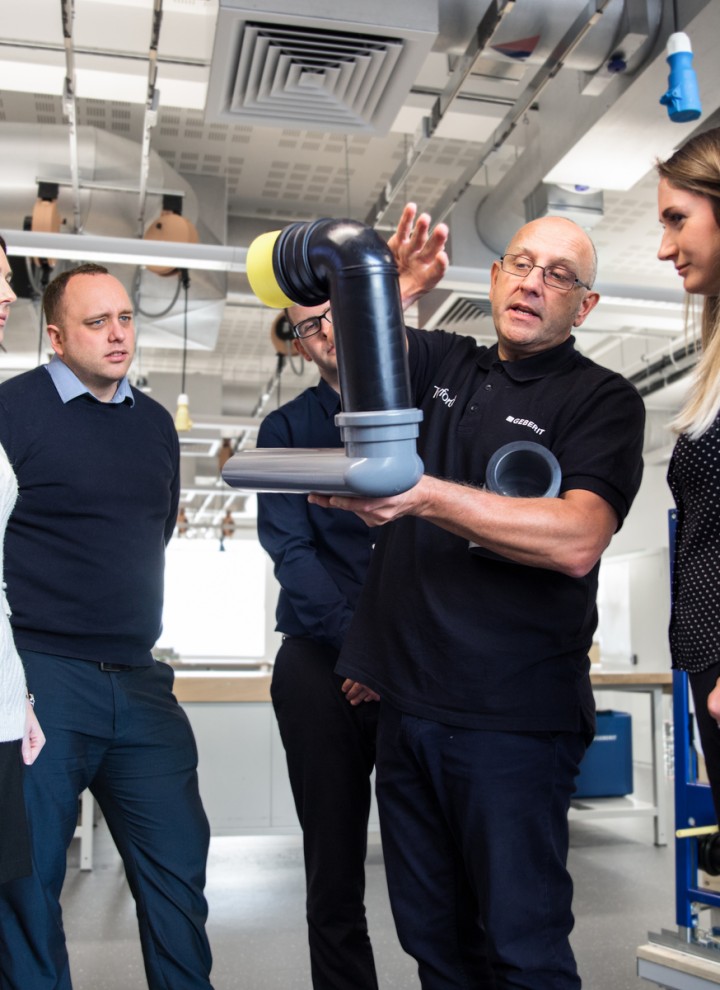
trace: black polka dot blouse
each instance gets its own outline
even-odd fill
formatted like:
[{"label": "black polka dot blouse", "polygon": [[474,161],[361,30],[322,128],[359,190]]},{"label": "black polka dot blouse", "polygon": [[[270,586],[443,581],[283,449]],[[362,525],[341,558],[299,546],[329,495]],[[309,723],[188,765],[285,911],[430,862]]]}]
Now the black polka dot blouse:
[{"label": "black polka dot blouse", "polygon": [[668,482],[677,505],[677,522],[673,576],[673,601],[670,626],[670,644],[673,668],[696,673],[720,661],[720,417],[698,440],[691,440],[685,435],[678,437],[668,470]]}]

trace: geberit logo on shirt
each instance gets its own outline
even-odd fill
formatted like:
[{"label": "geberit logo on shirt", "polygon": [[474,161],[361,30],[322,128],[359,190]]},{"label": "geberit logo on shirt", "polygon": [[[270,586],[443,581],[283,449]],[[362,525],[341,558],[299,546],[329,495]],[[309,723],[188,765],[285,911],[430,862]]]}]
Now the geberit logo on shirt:
[{"label": "geberit logo on shirt", "polygon": [[537,424],[530,420],[521,418],[516,418],[510,415],[506,417],[506,421],[513,424],[529,428],[538,435],[542,435],[545,431],[545,428],[541,428]]}]

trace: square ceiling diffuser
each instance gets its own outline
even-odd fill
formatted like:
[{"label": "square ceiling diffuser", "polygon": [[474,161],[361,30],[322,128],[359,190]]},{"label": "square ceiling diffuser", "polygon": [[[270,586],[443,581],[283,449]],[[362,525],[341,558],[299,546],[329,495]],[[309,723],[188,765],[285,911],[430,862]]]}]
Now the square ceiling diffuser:
[{"label": "square ceiling diffuser", "polygon": [[209,84],[205,118],[209,121],[301,128],[334,132],[388,132],[438,34],[437,0],[392,0],[391,4],[377,0],[361,5],[336,0],[331,6],[324,0],[307,0],[298,14],[298,5],[290,0],[283,2],[256,2],[250,10],[236,0],[221,0]]}]

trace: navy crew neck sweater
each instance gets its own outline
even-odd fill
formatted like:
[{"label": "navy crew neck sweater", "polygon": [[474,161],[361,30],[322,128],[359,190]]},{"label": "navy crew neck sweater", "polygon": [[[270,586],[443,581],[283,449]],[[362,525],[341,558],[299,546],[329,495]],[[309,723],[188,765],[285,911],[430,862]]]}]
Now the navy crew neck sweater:
[{"label": "navy crew neck sweater", "polygon": [[177,435],[168,411],[144,394],[133,389],[135,404],[99,402],[87,393],[63,404],[47,369],[41,367],[0,384],[0,439],[18,479],[19,497],[7,529],[5,543],[5,575],[17,648],[100,662],[145,665],[152,662],[151,650],[161,630],[165,547],[174,529],[179,493],[179,459]]}]

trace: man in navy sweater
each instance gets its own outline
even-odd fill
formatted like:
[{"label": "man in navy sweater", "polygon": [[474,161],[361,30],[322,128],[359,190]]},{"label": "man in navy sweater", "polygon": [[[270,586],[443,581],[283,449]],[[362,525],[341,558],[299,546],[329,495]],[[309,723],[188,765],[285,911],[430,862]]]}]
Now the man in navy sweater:
[{"label": "man in navy sweater", "polygon": [[172,418],[158,403],[130,387],[126,377],[136,345],[131,304],[123,285],[99,265],[84,265],[55,277],[42,300],[54,355],[50,363],[0,385],[0,438],[18,478],[19,498],[5,537],[5,561],[14,634],[47,738],[46,756],[25,773],[27,807],[32,830],[33,876],[0,886],[0,986],[5,990],[68,990],[72,987],[60,905],[67,851],[75,830],[79,794],[88,786],[100,805],[122,858],[136,904],[148,986],[153,990],[210,990],[211,955],[205,931],[207,907],[203,892],[210,829],[198,793],[196,746],[188,720],[172,694],[173,670],[150,655],[161,625],[165,547],[174,529],[179,497],[179,448]]}]

